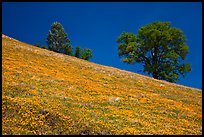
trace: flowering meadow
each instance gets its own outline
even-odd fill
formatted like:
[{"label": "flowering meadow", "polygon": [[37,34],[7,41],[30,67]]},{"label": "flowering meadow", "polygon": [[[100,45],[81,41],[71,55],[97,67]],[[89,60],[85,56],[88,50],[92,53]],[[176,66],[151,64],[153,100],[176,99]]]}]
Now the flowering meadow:
[{"label": "flowering meadow", "polygon": [[154,79],[149,77],[111,67],[104,66],[66,55],[57,53],[30,45],[8,37],[2,34],[2,134],[5,135],[59,135],[63,134],[86,135],[125,135],[127,134],[134,135],[202,135],[202,92],[201,90]]}]

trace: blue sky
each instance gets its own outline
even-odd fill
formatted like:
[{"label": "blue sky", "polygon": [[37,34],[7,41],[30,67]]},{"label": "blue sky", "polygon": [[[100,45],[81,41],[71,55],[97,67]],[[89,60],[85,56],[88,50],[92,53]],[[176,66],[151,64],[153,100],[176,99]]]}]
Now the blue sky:
[{"label": "blue sky", "polygon": [[2,33],[19,40],[31,44],[38,43],[42,45],[47,45],[45,40],[52,23],[56,21],[60,22],[63,26],[68,35],[69,38],[74,49],[78,45],[83,48],[90,48],[94,52],[91,61],[100,64],[134,72],[144,75],[148,75],[141,72],[136,72],[143,69],[141,64],[130,65],[123,63],[118,56],[116,39],[123,32],[132,32],[136,34],[139,28],[155,21],[166,21],[171,22],[172,26],[181,29],[187,37],[187,43],[190,52],[187,56],[186,61],[192,64],[192,71],[186,74],[185,78],[180,77],[180,82],[176,83],[187,86],[201,89],[202,83],[202,2],[74,2],[30,2],[2,2]]}]

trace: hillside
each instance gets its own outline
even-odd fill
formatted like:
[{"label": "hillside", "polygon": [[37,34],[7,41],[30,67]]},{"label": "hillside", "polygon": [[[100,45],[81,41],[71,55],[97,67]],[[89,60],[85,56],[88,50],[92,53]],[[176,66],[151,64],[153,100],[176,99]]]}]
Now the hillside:
[{"label": "hillside", "polygon": [[110,67],[100,65],[73,57],[32,46],[14,39],[8,37],[2,34],[2,134],[87,134],[172,134],[183,134],[202,135],[202,91],[197,89],[158,80],[145,76],[130,72]]}]

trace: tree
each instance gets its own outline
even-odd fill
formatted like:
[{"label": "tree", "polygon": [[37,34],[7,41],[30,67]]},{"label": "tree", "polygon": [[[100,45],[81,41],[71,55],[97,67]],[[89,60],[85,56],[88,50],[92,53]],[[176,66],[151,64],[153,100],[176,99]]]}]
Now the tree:
[{"label": "tree", "polygon": [[45,45],[44,45],[40,48],[47,49]]},{"label": "tree", "polygon": [[35,43],[34,46],[39,47],[40,47],[40,44],[39,43]]},{"label": "tree", "polygon": [[66,44],[64,45],[63,46],[64,52],[63,53],[67,55],[71,55],[72,57],[73,53],[72,49],[73,51],[73,49],[71,45]]},{"label": "tree", "polygon": [[77,46],[75,52],[75,57],[80,58],[81,52],[80,46]]},{"label": "tree", "polygon": [[92,50],[87,48],[85,48],[81,50],[81,58],[85,60],[89,60],[92,56]]},{"label": "tree", "polygon": [[48,35],[46,41],[48,45],[48,49],[56,52],[63,53],[68,54],[66,55],[71,55],[72,53],[72,46],[70,45],[70,41],[62,25],[58,22],[54,22],[51,26],[51,30],[49,30]]},{"label": "tree", "polygon": [[117,40],[118,46],[118,54],[122,59],[123,62],[130,64],[139,63],[143,64],[144,69],[143,72],[147,72],[152,75],[153,78],[157,79],[166,80],[170,82],[176,82],[180,79],[178,77],[180,73],[184,78],[184,74],[191,71],[191,64],[187,63],[184,63],[186,56],[189,52],[188,47],[185,43],[186,43],[186,38],[181,29],[171,27],[170,22],[154,22],[140,28],[137,35],[133,33],[124,32],[119,36]]}]

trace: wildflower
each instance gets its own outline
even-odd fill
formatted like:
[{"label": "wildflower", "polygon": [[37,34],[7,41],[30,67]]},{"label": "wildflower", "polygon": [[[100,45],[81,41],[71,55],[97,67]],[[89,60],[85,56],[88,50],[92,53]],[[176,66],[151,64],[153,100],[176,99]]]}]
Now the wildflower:
[{"label": "wildflower", "polygon": [[119,101],[121,99],[119,97],[115,98],[116,97],[109,97],[109,102]]},{"label": "wildflower", "polygon": [[117,101],[121,99],[118,97],[114,100]]},{"label": "wildflower", "polygon": [[133,124],[138,123],[140,122],[137,120],[131,120],[132,125]]},{"label": "wildflower", "polygon": [[162,84],[160,84],[160,87],[164,87],[164,85]]}]

